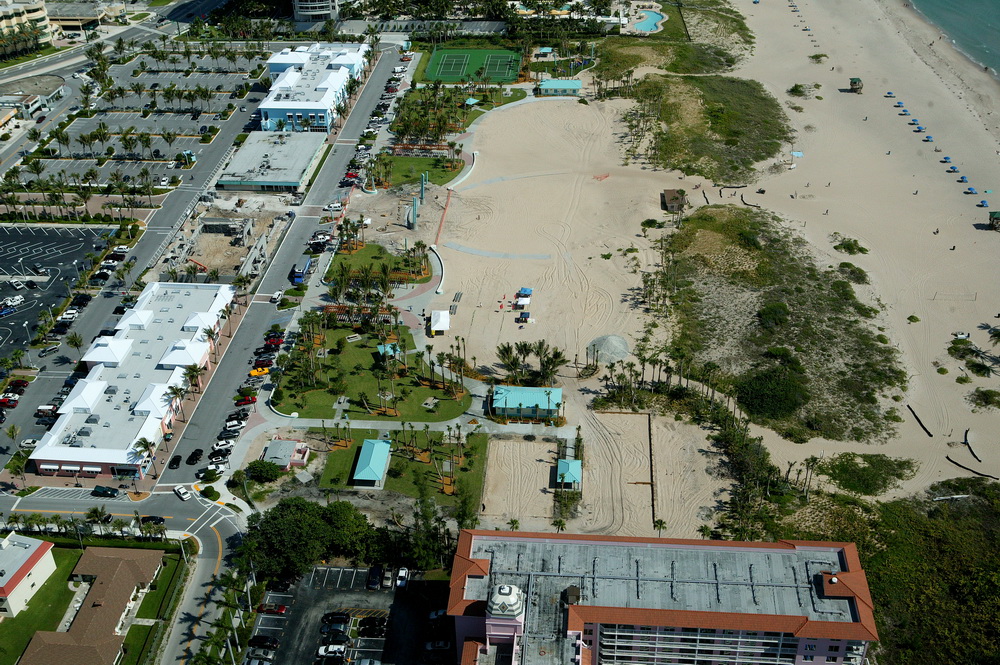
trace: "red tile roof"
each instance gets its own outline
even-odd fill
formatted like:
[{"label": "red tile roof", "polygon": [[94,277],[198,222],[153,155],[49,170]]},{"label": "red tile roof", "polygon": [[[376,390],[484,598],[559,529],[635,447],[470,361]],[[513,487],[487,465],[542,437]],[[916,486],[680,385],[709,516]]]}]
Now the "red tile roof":
[{"label": "red tile roof", "polygon": [[[461,530],[450,584],[449,615],[483,616],[485,601],[464,598],[467,577],[488,574],[488,561],[470,558],[474,537],[501,538],[507,540],[550,540],[568,542],[574,541],[695,546],[717,548],[790,550],[816,548],[840,550],[846,569],[837,575],[838,584],[824,578],[824,593],[834,597],[854,598],[858,620],[854,622],[832,622],[811,620],[803,616],[713,612],[572,605],[569,610],[569,630],[583,631],[583,624],[592,622],[640,625],[709,628],[788,633],[801,637],[833,639],[878,640],[871,596],[855,544],[837,542],[807,541],[750,542],[647,538],[615,536],[476,530]],[[485,561],[485,565],[473,566],[472,564]]]}]

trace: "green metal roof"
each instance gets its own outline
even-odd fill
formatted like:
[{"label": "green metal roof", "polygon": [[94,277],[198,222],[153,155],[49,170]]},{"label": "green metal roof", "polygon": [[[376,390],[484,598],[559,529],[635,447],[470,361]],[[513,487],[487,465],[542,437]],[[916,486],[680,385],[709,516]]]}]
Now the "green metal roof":
[{"label": "green metal roof", "polygon": [[555,409],[557,403],[562,403],[562,389],[547,387],[527,387],[502,385],[494,387],[493,400],[493,407],[498,408],[515,409],[519,407],[526,408],[535,407],[545,409]]},{"label": "green metal roof", "polygon": [[558,459],[557,464],[557,481],[567,483],[578,483],[582,482],[582,464],[581,460]]},{"label": "green metal roof", "polygon": [[378,482],[382,479],[391,450],[391,443],[386,440],[377,440],[365,439],[363,443],[360,455],[353,479],[358,480]]}]

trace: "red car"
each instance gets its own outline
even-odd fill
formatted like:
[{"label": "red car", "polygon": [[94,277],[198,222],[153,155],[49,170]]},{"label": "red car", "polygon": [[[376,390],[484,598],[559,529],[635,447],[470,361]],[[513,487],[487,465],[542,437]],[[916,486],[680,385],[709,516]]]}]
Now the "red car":
[{"label": "red car", "polygon": [[272,338],[267,338],[266,344],[271,346],[280,347],[280,345],[284,343],[284,337],[274,337]]},{"label": "red car", "polygon": [[398,88],[394,87],[387,87],[385,90],[386,93],[394,94],[398,92]]},{"label": "red car", "polygon": [[244,397],[240,397],[235,400],[235,406],[246,406],[257,402],[257,398],[254,396],[246,396]]},{"label": "red car", "polygon": [[9,385],[12,387],[25,388],[29,386],[29,381],[21,379],[16,379],[18,380],[11,381]]},{"label": "red car", "polygon": [[9,398],[0,399],[0,407],[5,408],[16,408],[18,404],[18,400],[13,399]]},{"label": "red car", "polygon": [[266,367],[268,368],[273,366],[274,362],[270,359],[259,359],[254,362],[253,367],[256,368]]},{"label": "red car", "polygon": [[359,174],[355,172],[347,172],[345,176],[347,178],[358,178]]},{"label": "red car", "polygon": [[257,612],[262,614],[279,615],[284,615],[287,611],[287,606],[271,603],[263,603],[257,608]]}]

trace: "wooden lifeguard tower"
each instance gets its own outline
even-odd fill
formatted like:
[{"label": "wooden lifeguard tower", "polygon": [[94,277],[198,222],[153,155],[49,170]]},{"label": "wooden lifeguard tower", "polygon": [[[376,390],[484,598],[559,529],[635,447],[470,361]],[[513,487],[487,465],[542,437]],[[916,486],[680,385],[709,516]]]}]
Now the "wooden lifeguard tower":
[{"label": "wooden lifeguard tower", "polygon": [[862,94],[863,86],[862,79],[858,78],[850,78],[849,82],[851,91],[858,94]]}]

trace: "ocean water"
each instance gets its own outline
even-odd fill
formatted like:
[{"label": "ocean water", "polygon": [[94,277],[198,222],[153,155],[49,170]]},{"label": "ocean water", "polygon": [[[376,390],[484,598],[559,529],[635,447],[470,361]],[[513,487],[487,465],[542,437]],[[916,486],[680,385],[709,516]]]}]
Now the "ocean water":
[{"label": "ocean water", "polygon": [[1000,0],[910,0],[915,8],[952,40],[955,46],[975,62],[991,68],[994,74],[1000,73]]}]

